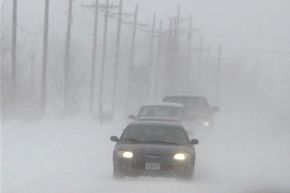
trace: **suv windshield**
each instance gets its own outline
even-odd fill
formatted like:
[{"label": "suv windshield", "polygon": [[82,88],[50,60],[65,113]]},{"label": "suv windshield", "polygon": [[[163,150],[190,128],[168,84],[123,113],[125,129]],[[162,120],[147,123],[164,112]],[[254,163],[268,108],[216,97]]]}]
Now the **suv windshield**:
[{"label": "suv windshield", "polygon": [[184,121],[185,117],[184,112],[181,108],[176,107],[158,106],[147,106],[141,108],[139,114],[138,112],[138,117],[167,117],[174,118],[180,121]]},{"label": "suv windshield", "polygon": [[183,129],[179,127],[173,126],[151,125],[129,125],[125,130],[121,138],[122,143],[141,143],[160,144],[164,144],[183,145],[188,144],[188,139]]},{"label": "suv windshield", "polygon": [[210,110],[209,106],[205,98],[201,97],[187,97],[177,96],[173,96],[171,97],[165,97],[163,101],[166,102],[170,102],[179,103],[183,105],[185,110],[187,111],[194,112],[209,112]]}]

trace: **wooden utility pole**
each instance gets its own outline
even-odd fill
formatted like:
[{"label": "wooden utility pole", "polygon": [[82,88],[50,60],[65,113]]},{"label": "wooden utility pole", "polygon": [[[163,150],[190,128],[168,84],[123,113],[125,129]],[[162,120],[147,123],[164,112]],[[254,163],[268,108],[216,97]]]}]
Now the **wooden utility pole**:
[{"label": "wooden utility pole", "polygon": [[95,82],[96,76],[95,78],[96,60],[96,56],[97,44],[98,24],[99,0],[96,0],[95,4],[94,21],[93,39],[92,59],[91,72],[91,77],[90,92],[89,105],[90,113],[93,114],[94,112],[94,100],[95,86]]},{"label": "wooden utility pole", "polygon": [[34,71],[35,55],[35,50],[33,49],[29,55],[30,63],[30,84],[29,93],[32,93],[34,88],[34,84],[35,80],[34,75]]},{"label": "wooden utility pole", "polygon": [[197,74],[198,72],[197,76],[197,80],[199,85],[201,85],[202,74],[201,73],[202,69],[201,71],[203,60],[204,44],[203,46],[204,42],[204,39],[202,35],[200,35],[199,43],[198,56],[198,62],[197,66],[198,64]]},{"label": "wooden utility pole", "polygon": [[[131,70],[134,65],[135,61],[135,43],[136,39],[137,27],[146,27],[148,26],[147,24],[139,23],[137,22],[138,18],[138,4],[137,6],[136,4],[134,13],[133,15],[129,14],[125,15],[128,16],[133,16],[133,22],[122,22],[122,23],[127,25],[132,26],[132,35],[130,52],[129,56],[128,69],[128,76],[127,93],[127,103],[126,103],[128,108],[126,109],[129,110],[130,108],[129,102],[130,100],[130,95],[131,83],[130,85],[131,77]],[[143,30],[140,28],[139,28],[139,30]]]},{"label": "wooden utility pole", "polygon": [[150,99],[153,100],[154,96],[154,88],[155,72],[156,74],[154,67],[153,60],[154,46],[155,32],[156,18],[156,14],[153,15],[152,27],[150,39],[149,56],[149,62],[148,66],[149,70],[149,75],[150,79],[149,84],[150,92],[149,90],[150,95]]},{"label": "wooden utility pole", "polygon": [[45,0],[45,8],[44,23],[43,42],[43,46],[42,65],[42,72],[41,91],[41,114],[44,115],[46,110],[47,94],[47,61],[48,43],[48,38],[49,20],[49,0]]},{"label": "wooden utility pole", "polygon": [[65,55],[64,74],[64,114],[65,116],[68,111],[69,100],[70,88],[69,76],[70,74],[70,54],[71,38],[71,34],[72,16],[72,1],[74,0],[69,0],[68,11],[67,30],[66,34],[65,49]]},{"label": "wooden utility pole", "polygon": [[182,67],[179,62],[179,45],[180,27],[180,5],[178,5],[176,15],[172,20],[171,18],[171,29],[172,27],[170,34],[171,38],[170,45],[170,59],[168,68],[169,74],[168,81],[168,87],[170,91],[168,92],[177,92],[180,88],[180,78],[175,78],[181,75],[180,71],[182,68]]},{"label": "wooden utility pole", "polygon": [[12,13],[13,11],[12,20],[12,37],[11,54],[11,81],[12,93],[11,99],[12,97],[13,110],[15,107],[15,103],[14,105],[16,94],[16,79],[17,61],[17,0],[13,0],[13,4]]},{"label": "wooden utility pole", "polygon": [[170,19],[169,24],[169,29],[167,39],[167,54],[166,58],[167,58],[166,77],[165,79],[166,85],[166,93],[164,94],[167,94],[171,92],[172,73],[173,56],[173,35],[174,37],[173,30],[173,26],[174,20],[172,19]]},{"label": "wooden utility pole", "polygon": [[115,52],[114,72],[113,81],[113,104],[112,106],[113,114],[115,113],[117,96],[117,87],[119,66],[120,47],[120,45],[121,30],[122,22],[122,18],[123,12],[122,14],[123,4],[123,0],[120,0],[119,5],[118,15],[117,28],[116,49]]},{"label": "wooden utility pole", "polygon": [[202,84],[203,77],[202,70],[202,66],[204,69],[204,65],[203,59],[204,53],[208,54],[209,57],[210,49],[206,48],[205,48],[203,40],[203,36],[199,34],[200,39],[199,40],[199,47],[197,48],[191,48],[191,51],[193,51],[197,52],[197,67],[194,79],[193,79],[195,84],[194,84],[196,91],[197,92],[201,92],[203,87]]},{"label": "wooden utility pole", "polygon": [[102,59],[101,68],[100,80],[99,95],[99,101],[98,108],[99,116],[102,122],[103,118],[103,98],[104,82],[105,68],[106,58],[107,40],[107,35],[108,21],[109,13],[108,15],[109,4],[109,0],[107,0],[106,3],[105,9],[104,22],[104,26],[103,43]]},{"label": "wooden utility pole", "polygon": [[178,5],[177,10],[177,14],[175,20],[175,27],[174,30],[175,28],[174,32],[175,30],[174,38],[175,40],[174,45],[175,43],[174,47],[175,57],[175,63],[178,59],[179,55],[179,44],[180,28],[180,23],[181,19],[180,14],[180,5]]},{"label": "wooden utility pole", "polygon": [[193,32],[192,23],[192,16],[190,16],[189,19],[189,23],[187,41],[188,49],[187,47],[188,51],[188,65],[189,69],[187,70],[190,70],[192,65],[191,66],[192,62],[192,57],[191,53],[192,43],[192,30]]},{"label": "wooden utility pole", "polygon": [[131,43],[130,57],[129,64],[129,69],[134,65],[135,55],[135,44],[136,36],[137,28],[138,12],[138,5],[136,5],[135,8],[134,18],[133,25],[133,31]]},{"label": "wooden utility pole", "polygon": [[130,110],[130,100],[131,82],[131,70],[134,64],[135,60],[135,47],[136,35],[137,29],[138,11],[138,5],[136,5],[135,8],[133,24],[133,29],[132,33],[131,46],[129,59],[128,72],[128,76],[127,93],[127,100],[126,98],[127,110],[128,111],[127,114]]},{"label": "wooden utility pole", "polygon": [[161,57],[161,50],[162,36],[162,22],[160,19],[159,25],[158,38],[157,53],[157,58],[156,56],[157,60],[155,61],[157,61],[157,65],[160,65]]},{"label": "wooden utility pole", "polygon": [[154,91],[154,97],[157,97],[159,95],[160,83],[161,77],[160,79],[161,70],[160,72],[161,66],[161,51],[162,35],[162,23],[161,19],[159,23],[158,40],[157,50],[156,63],[156,72],[154,78],[155,86],[156,84]]},{"label": "wooden utility pole", "polygon": [[169,28],[167,41],[168,51],[167,49],[168,54],[167,59],[168,59],[168,63],[172,62],[171,61],[170,56],[171,56],[172,48],[173,32],[173,19],[170,19],[169,24]]}]

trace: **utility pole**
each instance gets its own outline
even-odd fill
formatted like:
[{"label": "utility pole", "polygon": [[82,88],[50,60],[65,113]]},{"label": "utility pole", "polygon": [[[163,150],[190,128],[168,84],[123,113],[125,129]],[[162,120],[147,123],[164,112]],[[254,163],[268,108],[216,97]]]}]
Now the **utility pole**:
[{"label": "utility pole", "polygon": [[30,54],[29,53],[30,65],[30,84],[29,93],[32,93],[34,88],[34,84],[35,80],[34,75],[34,71],[35,55],[35,51],[33,48]]},{"label": "utility pole", "polygon": [[94,24],[93,37],[93,41],[92,58],[91,75],[90,95],[89,103],[89,107],[91,115],[93,115],[94,111],[94,98],[95,86],[95,82],[96,76],[95,78],[96,61],[96,57],[97,41],[98,23],[99,0],[96,0],[95,10],[94,15]]},{"label": "utility pole", "polygon": [[175,45],[174,44],[175,49],[174,47],[175,57],[175,63],[177,59],[178,61],[179,53],[179,44],[180,28],[180,19],[181,21],[180,14],[180,5],[178,5],[177,10],[177,14],[175,20],[175,29],[174,27],[175,31],[174,29],[175,32],[174,37],[175,41],[174,43]]},{"label": "utility pole", "polygon": [[116,107],[117,93],[117,86],[118,78],[119,64],[120,46],[121,29],[122,23],[122,18],[123,12],[122,14],[123,4],[123,0],[120,0],[119,5],[118,15],[117,28],[117,37],[116,42],[115,59],[114,67],[113,86],[113,104],[112,106],[113,114],[115,114]]},{"label": "utility pole", "polygon": [[127,109],[128,113],[130,109],[129,100],[130,102],[129,96],[130,98],[131,83],[130,85],[131,69],[133,67],[135,58],[135,46],[136,36],[137,28],[138,10],[138,5],[136,5],[135,8],[134,16],[133,27],[131,43],[130,55],[129,58],[128,73],[127,96],[127,102],[126,100],[127,105]]},{"label": "utility pole", "polygon": [[191,68],[192,58],[191,54],[192,42],[192,29],[193,31],[192,26],[192,16],[190,16],[189,19],[189,27],[187,39],[188,43],[187,41],[188,45],[188,65],[189,69],[188,70],[192,69]]},{"label": "utility pole", "polygon": [[201,85],[201,78],[202,80],[201,70],[203,61],[203,57],[204,45],[203,46],[204,42],[204,39],[202,35],[200,35],[199,43],[198,56],[198,60],[197,79],[198,85]]},{"label": "utility pole", "polygon": [[169,24],[168,41],[167,39],[168,47],[168,54],[167,59],[168,57],[168,63],[172,62],[171,61],[170,55],[171,57],[172,55],[171,56],[172,49],[173,33],[173,19],[170,19]]},{"label": "utility pole", "polygon": [[202,35],[198,35],[200,36],[199,43],[199,48],[193,48],[190,50],[194,51],[198,53],[197,64],[197,73],[195,79],[196,84],[194,85],[200,85],[198,86],[197,86],[198,92],[200,92],[202,87],[201,88],[202,80],[202,71],[201,69],[203,65],[203,57],[204,53],[210,54],[208,53],[210,53],[210,49],[204,47],[203,37]]},{"label": "utility pole", "polygon": [[159,94],[158,90],[159,90],[160,83],[160,79],[161,79],[159,75],[160,74],[161,60],[161,51],[162,35],[162,23],[161,19],[159,23],[158,40],[157,50],[156,63],[156,72],[154,77],[154,81],[156,86],[154,92],[154,97],[157,97]]},{"label": "utility pole", "polygon": [[107,41],[107,37],[108,19],[109,15],[108,14],[109,4],[109,0],[107,0],[106,3],[105,9],[104,22],[104,26],[103,43],[102,60],[101,67],[100,82],[99,97],[98,101],[99,100],[98,110],[101,121],[103,120],[103,99],[104,81],[105,68],[106,58]]},{"label": "utility pole", "polygon": [[167,40],[167,59],[166,76],[166,94],[170,93],[171,92],[172,74],[173,56],[173,37],[174,36],[173,32],[173,28],[174,20],[172,19],[170,19],[169,24],[169,28]]},{"label": "utility pole", "polygon": [[17,61],[17,23],[17,0],[13,0],[13,5],[12,12],[13,10],[12,21],[12,36],[11,55],[11,79],[12,95],[11,97],[12,99],[13,111],[16,106],[15,107],[16,89],[16,79]]},{"label": "utility pole", "polygon": [[188,25],[187,42],[187,61],[185,69],[185,76],[187,77],[186,81],[186,87],[190,88],[190,92],[191,91],[193,90],[192,77],[191,79],[192,67],[192,56],[191,52],[192,44],[192,35],[193,31],[192,22],[192,16],[189,16],[188,21],[189,22]]},{"label": "utility pole", "polygon": [[45,9],[44,24],[43,43],[43,47],[42,66],[42,73],[41,92],[41,113],[42,117],[44,115],[46,110],[47,94],[47,61],[48,43],[48,37],[49,19],[49,0],[45,0]]},{"label": "utility pole", "polygon": [[128,69],[128,76],[127,93],[127,110],[129,110],[130,109],[129,100],[131,84],[130,85],[131,75],[131,69],[134,65],[135,59],[135,43],[136,39],[137,27],[146,27],[149,25],[140,23],[137,22],[138,18],[138,5],[136,5],[135,8],[134,15],[128,14],[125,16],[133,16],[133,22],[121,22],[124,24],[132,26],[132,35],[130,52],[129,56]]},{"label": "utility pole", "polygon": [[136,5],[135,8],[134,18],[133,25],[133,31],[131,43],[130,59],[129,62],[129,69],[134,65],[135,53],[135,43],[136,35],[137,27],[138,11],[138,5]]},{"label": "utility pole", "polygon": [[220,101],[219,102],[220,94],[220,80],[221,70],[222,54],[222,43],[219,43],[218,52],[217,70],[217,78],[216,93],[216,104],[219,105]]},{"label": "utility pole", "polygon": [[65,49],[65,55],[64,74],[64,115],[66,115],[68,111],[69,100],[70,90],[69,76],[70,72],[70,53],[71,35],[72,16],[72,0],[69,0],[68,11],[67,30],[66,34]]},{"label": "utility pole", "polygon": [[178,92],[176,91],[180,89],[180,83],[176,81],[180,81],[180,79],[175,77],[177,77],[180,76],[181,72],[180,74],[181,67],[179,62],[179,46],[180,26],[180,5],[178,5],[176,15],[172,20],[171,22],[172,28],[170,33],[171,37],[170,44],[170,59],[169,63],[170,65],[168,70],[169,72],[169,80],[168,84],[169,88],[169,92]]},{"label": "utility pole", "polygon": [[157,58],[156,56],[157,60],[157,64],[159,65],[160,64],[161,56],[161,50],[162,36],[162,22],[160,19],[159,25],[158,38],[157,53]]},{"label": "utility pole", "polygon": [[149,84],[150,92],[149,90],[150,95],[150,99],[153,100],[154,96],[154,87],[155,71],[153,61],[154,44],[155,31],[156,15],[155,13],[153,16],[152,27],[150,39],[149,57],[149,63],[148,67],[150,80],[149,82],[150,86]]}]

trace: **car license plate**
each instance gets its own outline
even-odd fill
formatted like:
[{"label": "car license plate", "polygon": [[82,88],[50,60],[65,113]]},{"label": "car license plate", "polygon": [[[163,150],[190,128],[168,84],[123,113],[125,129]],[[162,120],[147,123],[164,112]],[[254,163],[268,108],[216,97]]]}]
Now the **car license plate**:
[{"label": "car license plate", "polygon": [[146,162],[145,165],[145,169],[148,170],[160,170],[160,163],[156,162]]}]

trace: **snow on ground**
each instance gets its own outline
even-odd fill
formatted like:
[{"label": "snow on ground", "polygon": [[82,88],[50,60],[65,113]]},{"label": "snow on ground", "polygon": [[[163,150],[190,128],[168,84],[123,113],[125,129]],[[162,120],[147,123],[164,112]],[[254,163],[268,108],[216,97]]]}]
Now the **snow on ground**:
[{"label": "snow on ground", "polygon": [[111,135],[119,135],[127,123],[120,121],[101,125],[93,120],[81,118],[71,119],[64,122],[53,120],[49,120],[34,122],[13,122],[5,123],[2,133],[2,187],[3,193],[113,193],[117,192],[136,193],[154,192],[159,193],[185,193],[189,192],[204,193],[290,193],[289,181],[290,177],[290,131],[289,127],[290,123],[286,120],[278,122],[272,120],[268,121],[248,114],[228,114],[224,112],[218,115],[214,129],[196,130],[194,136],[200,140],[200,144],[196,146],[197,153],[196,174],[193,182],[185,182],[174,179],[145,177],[133,178],[127,178],[123,180],[113,180],[112,175],[112,152],[114,143],[108,140]]}]

